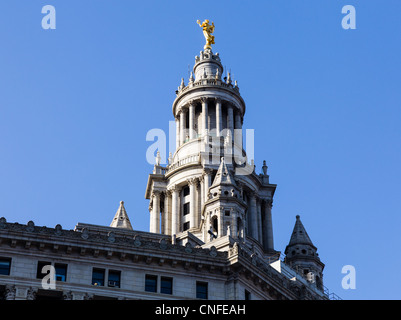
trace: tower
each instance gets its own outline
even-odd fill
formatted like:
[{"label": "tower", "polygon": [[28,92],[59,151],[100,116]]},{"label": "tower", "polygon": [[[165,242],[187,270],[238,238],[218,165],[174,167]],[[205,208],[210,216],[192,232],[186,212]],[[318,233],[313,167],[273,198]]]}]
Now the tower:
[{"label": "tower", "polygon": [[323,290],[323,274],[324,264],[321,262],[317,252],[317,248],[313,244],[306,231],[300,219],[300,215],[297,215],[295,225],[288,245],[285,250],[285,263],[290,266],[305,277],[310,282],[315,283],[318,289]]},{"label": "tower", "polygon": [[[195,59],[195,63],[187,83],[182,79],[172,106],[172,110],[176,125],[176,149],[166,166],[161,166],[157,160],[153,172],[149,176],[145,197],[150,200],[150,232],[166,234],[171,236],[182,244],[188,242],[205,247],[213,245],[219,250],[227,250],[236,241],[240,241],[257,251],[260,256],[274,254],[273,231],[271,210],[276,185],[270,183],[265,160],[262,168],[264,172],[258,175],[255,171],[254,159],[248,159],[246,151],[243,147],[243,134],[242,129],[246,108],[245,102],[240,94],[237,81],[232,81],[230,73],[222,80],[223,70],[220,55],[212,51],[211,46],[214,42],[205,34],[208,43]],[[207,29],[208,21],[201,25],[206,33],[215,29]]]}]

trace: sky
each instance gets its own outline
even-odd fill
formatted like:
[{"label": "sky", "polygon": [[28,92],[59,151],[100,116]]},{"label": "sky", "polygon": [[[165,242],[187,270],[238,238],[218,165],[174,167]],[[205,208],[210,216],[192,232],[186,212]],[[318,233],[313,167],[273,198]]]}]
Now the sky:
[{"label": "sky", "polygon": [[[261,172],[263,160],[267,161],[270,182],[277,184],[273,208],[274,241],[276,250],[285,251],[298,213],[325,266],[323,284],[343,299],[400,299],[401,259],[399,254],[401,226],[400,182],[401,178],[401,83],[400,0],[363,0],[201,1],[45,0],[14,0],[0,2],[0,212],[9,222],[26,223],[31,220],[37,225],[52,227],[60,223],[64,229],[73,229],[78,222],[109,225],[122,199],[134,229],[149,231],[149,202],[145,198],[146,179],[154,167],[146,161],[146,151],[153,142],[146,141],[147,132],[156,127],[168,133],[168,123],[173,120],[172,104],[182,77],[188,82],[188,69],[194,66],[194,58],[203,49],[204,37],[195,20],[210,19],[216,26],[214,52],[219,52],[223,65],[237,82],[247,106],[243,128],[255,129],[255,161],[257,174]],[[56,10],[56,29],[42,29],[42,8],[52,4]],[[342,7],[352,4],[356,10],[356,29],[344,29]],[[347,265],[355,266],[355,289],[344,289],[342,268]]]}]

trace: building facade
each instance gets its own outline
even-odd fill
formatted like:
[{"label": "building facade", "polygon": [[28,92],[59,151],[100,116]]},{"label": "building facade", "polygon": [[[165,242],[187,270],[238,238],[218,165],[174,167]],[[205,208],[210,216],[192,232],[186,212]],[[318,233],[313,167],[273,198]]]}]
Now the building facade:
[{"label": "building facade", "polygon": [[150,232],[134,230],[122,201],[109,227],[78,222],[74,230],[64,230],[59,224],[53,228],[37,226],[31,221],[26,224],[10,223],[4,218],[0,218],[0,299],[14,300],[67,299],[81,300],[90,299],[267,299],[329,299],[323,285],[323,265],[298,215],[283,261],[280,251],[275,250],[273,238],[272,207],[276,185],[270,182],[265,160],[262,169],[263,174],[256,174],[253,159],[249,159],[243,145],[244,136],[242,130],[246,108],[236,81],[232,81],[230,74],[222,78],[224,70],[218,53],[213,53],[210,44],[195,59],[195,64],[187,84],[182,80],[171,109],[176,122],[176,151],[170,155],[166,166],[162,166],[159,153],[154,168],[148,179],[145,196],[149,201]]}]

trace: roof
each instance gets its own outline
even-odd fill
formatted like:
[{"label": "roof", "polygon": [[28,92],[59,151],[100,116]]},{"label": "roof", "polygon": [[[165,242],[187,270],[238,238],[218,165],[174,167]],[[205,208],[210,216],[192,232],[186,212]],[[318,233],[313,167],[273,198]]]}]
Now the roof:
[{"label": "roof", "polygon": [[120,205],[110,225],[110,227],[121,228],[132,230],[133,230],[132,226],[129,219],[126,211],[124,206],[124,202],[122,201],[120,201]]},{"label": "roof", "polygon": [[299,215],[297,215],[295,225],[288,246],[290,246],[300,244],[309,245],[314,246],[306,231],[306,230],[301,221]]},{"label": "roof", "polygon": [[227,167],[227,166],[224,160],[224,157],[221,157],[221,162],[211,187],[217,186],[220,185],[231,185],[236,186],[236,185],[235,181]]}]

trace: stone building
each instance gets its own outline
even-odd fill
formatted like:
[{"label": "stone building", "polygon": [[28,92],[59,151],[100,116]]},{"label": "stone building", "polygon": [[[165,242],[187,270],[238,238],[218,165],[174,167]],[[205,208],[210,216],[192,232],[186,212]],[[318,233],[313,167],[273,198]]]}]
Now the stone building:
[{"label": "stone building", "polygon": [[0,299],[14,300],[69,299],[80,300],[95,299],[329,299],[323,284],[323,265],[298,215],[283,261],[280,252],[275,249],[273,239],[272,206],[276,185],[270,182],[265,161],[260,174],[256,174],[253,159],[248,159],[244,149],[242,128],[246,109],[245,103],[240,94],[237,81],[233,82],[229,73],[223,78],[223,68],[219,54],[207,47],[197,57],[187,85],[182,79],[171,109],[176,122],[176,151],[170,155],[166,166],[161,166],[159,153],[154,168],[147,181],[145,196],[149,200],[150,232],[134,230],[122,201],[109,227],[78,222],[74,230],[65,230],[59,225],[53,227],[37,226],[31,221],[25,224],[7,222],[5,218],[0,218]]}]

